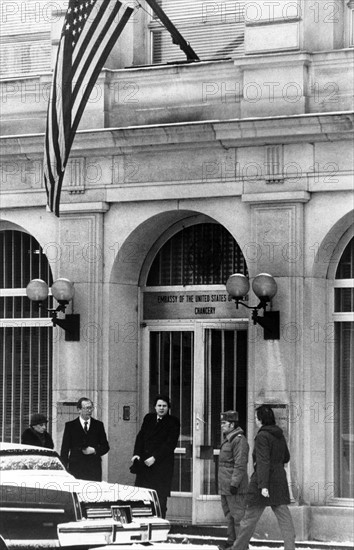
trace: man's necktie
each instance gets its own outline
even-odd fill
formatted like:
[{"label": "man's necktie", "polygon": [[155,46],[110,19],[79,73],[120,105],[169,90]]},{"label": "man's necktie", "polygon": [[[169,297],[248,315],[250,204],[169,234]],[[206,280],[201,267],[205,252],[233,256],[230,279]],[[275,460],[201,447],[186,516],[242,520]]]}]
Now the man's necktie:
[{"label": "man's necktie", "polygon": [[84,424],[84,430],[86,434],[88,431],[88,423],[86,420]]}]

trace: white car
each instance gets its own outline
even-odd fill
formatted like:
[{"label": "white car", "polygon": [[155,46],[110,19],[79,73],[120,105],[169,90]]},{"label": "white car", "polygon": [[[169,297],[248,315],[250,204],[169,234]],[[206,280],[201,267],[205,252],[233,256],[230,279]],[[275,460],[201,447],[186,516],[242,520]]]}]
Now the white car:
[{"label": "white car", "polygon": [[[54,451],[34,446],[0,443],[0,549],[5,550],[11,546],[44,548],[55,547],[72,547],[89,548],[127,545],[131,548],[140,543],[153,543],[160,547],[159,543],[166,542],[170,526],[169,522],[161,517],[160,508],[156,492],[152,490],[117,484],[80,480],[73,477],[65,469],[58,454]],[[169,543],[168,548],[172,549],[175,545]]]}]

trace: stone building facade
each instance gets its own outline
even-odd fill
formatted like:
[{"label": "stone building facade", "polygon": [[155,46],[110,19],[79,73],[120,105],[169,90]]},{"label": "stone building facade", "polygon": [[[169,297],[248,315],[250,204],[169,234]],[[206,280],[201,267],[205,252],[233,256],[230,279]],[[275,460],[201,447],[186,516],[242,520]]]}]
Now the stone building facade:
[{"label": "stone building facade", "polygon": [[[2,346],[2,439],[17,441],[33,410],[48,410],[52,435],[59,450],[64,422],[76,414],[75,401],[84,394],[94,400],[97,416],[105,422],[111,449],[103,464],[106,480],[133,483],[128,467],[137,430],[156,392],[163,390],[172,396],[172,412],[181,418],[182,430],[176,457],[174,488],[168,511],[171,520],[204,524],[223,524],[217,488],[217,460],[220,441],[219,414],[221,408],[237,408],[251,442],[255,433],[254,406],[271,402],[288,439],[292,457],[288,473],[298,540],[354,541],[352,519],[354,499],[353,335],[354,331],[353,88],[354,4],[352,0],[235,1],[183,3],[172,12],[173,2],[159,2],[194,43],[200,62],[183,62],[183,54],[170,43],[143,2],[122,35],[96,85],[76,136],[62,189],[60,219],[48,212],[42,175],[43,135],[53,60],[65,6],[56,7],[38,30],[30,26],[2,37],[2,48],[7,61],[1,81],[1,209],[0,232],[3,254],[0,326]],[[280,340],[265,340],[260,326],[252,324],[248,310],[231,302],[224,287],[228,276],[237,270],[252,278],[263,271],[274,276],[278,289],[270,307],[280,312]],[[78,342],[65,342],[63,332],[26,300],[25,284],[37,276],[50,282],[64,276],[75,283],[75,296],[69,310],[81,315],[81,336]],[[274,538],[280,534],[266,513],[256,536]],[[50,47],[52,61],[39,55],[41,41]],[[9,55],[18,47],[24,63],[17,66]],[[4,0],[2,18],[15,18]],[[248,303],[258,303],[251,291]]]}]

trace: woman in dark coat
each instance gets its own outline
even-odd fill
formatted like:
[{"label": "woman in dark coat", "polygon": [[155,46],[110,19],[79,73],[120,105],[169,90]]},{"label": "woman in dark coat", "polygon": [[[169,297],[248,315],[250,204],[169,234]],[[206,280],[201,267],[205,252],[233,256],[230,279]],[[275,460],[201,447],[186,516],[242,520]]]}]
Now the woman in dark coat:
[{"label": "woman in dark coat", "polygon": [[273,410],[269,405],[262,405],[256,409],[256,423],[259,430],[255,438],[253,454],[254,472],[251,477],[247,495],[247,506],[244,518],[241,522],[240,529],[237,539],[232,548],[234,550],[246,550],[259,520],[266,506],[271,506],[276,516],[284,542],[284,550],[295,550],[295,530],[288,506],[290,498],[286,474],[284,466],[290,459],[290,454],[281,428],[276,425]]},{"label": "woman in dark coat", "polygon": [[147,414],[144,418],[141,428],[137,436],[134,448],[134,455],[131,460],[133,464],[131,468],[132,473],[136,473],[136,486],[148,488],[156,490],[159,498],[162,516],[164,519],[166,516],[167,504],[167,498],[170,494],[173,473],[174,461],[174,451],[177,445],[180,429],[180,423],[177,417],[169,415],[170,404],[169,397],[162,395],[158,395],[155,399],[154,406],[156,412]]},{"label": "woman in dark coat", "polygon": [[35,413],[31,415],[30,423],[30,427],[26,429],[23,433],[21,437],[21,443],[27,445],[43,447],[53,449],[54,445],[52,438],[47,431],[47,424],[48,420],[45,415],[39,413]]}]

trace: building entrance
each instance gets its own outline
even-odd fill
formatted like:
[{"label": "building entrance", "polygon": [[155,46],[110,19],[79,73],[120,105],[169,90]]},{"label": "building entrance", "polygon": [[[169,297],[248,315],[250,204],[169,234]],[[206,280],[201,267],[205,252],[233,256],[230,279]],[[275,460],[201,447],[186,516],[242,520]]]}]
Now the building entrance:
[{"label": "building entrance", "polygon": [[220,411],[234,409],[239,411],[241,427],[246,428],[247,406],[247,322],[230,320],[221,322],[196,321],[190,322],[147,322],[144,327],[143,348],[144,365],[143,386],[149,388],[149,397],[150,404],[157,392],[170,394],[172,405],[172,414],[178,416],[181,422],[181,433],[175,455],[175,466],[172,490],[172,497],[168,502],[168,517],[174,520],[192,522],[196,524],[222,520],[222,515],[218,492],[218,454],[221,441],[220,420]]}]

